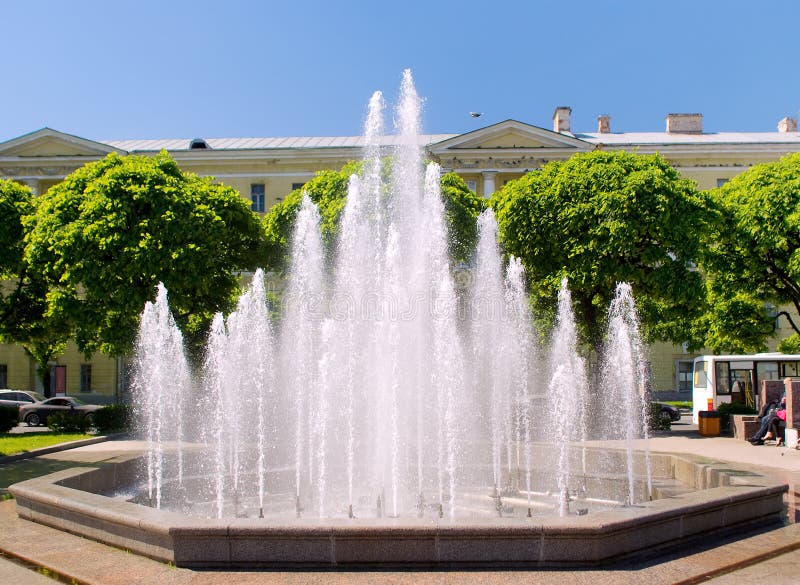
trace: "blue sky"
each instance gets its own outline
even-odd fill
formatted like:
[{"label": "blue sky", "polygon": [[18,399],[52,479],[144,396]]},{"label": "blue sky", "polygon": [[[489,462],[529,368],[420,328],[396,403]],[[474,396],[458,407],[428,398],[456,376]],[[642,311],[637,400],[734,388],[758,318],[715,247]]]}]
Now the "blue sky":
[{"label": "blue sky", "polygon": [[[0,98],[0,142],[45,126],[93,139],[359,135],[369,96],[378,88],[393,103],[404,67],[412,70],[419,93],[426,99],[423,126],[427,133],[459,133],[511,118],[550,129],[555,106],[572,106],[572,131],[595,131],[598,114],[610,114],[613,131],[663,131],[666,113],[702,112],[706,131],[774,131],[779,119],[800,111],[800,33],[795,2],[763,0],[758,2],[704,0],[663,2],[633,1],[402,1],[388,2],[283,0],[279,1],[144,0],[121,2],[86,0],[0,0],[4,54]],[[469,111],[483,112],[481,119],[470,118]]]}]

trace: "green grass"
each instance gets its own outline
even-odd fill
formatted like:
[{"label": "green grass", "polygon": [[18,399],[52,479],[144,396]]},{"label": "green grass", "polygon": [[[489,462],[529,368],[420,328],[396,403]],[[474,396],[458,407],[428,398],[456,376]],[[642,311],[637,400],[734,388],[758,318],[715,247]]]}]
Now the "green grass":
[{"label": "green grass", "polygon": [[47,432],[42,433],[10,434],[0,434],[0,456],[5,456],[30,451],[36,449],[71,441],[92,438],[92,435],[84,434],[59,434]]},{"label": "green grass", "polygon": [[693,405],[693,401],[666,401],[665,403],[678,408],[688,409],[692,409]]}]

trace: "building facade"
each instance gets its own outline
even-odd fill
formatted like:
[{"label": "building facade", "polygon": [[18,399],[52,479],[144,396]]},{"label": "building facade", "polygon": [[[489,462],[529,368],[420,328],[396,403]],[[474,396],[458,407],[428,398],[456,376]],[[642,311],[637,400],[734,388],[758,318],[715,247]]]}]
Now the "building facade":
[{"label": "building facade", "polygon": [[[775,132],[704,132],[702,114],[667,114],[665,132],[612,132],[610,116],[599,116],[596,132],[572,132],[569,107],[555,108],[552,130],[509,119],[463,134],[421,135],[419,141],[429,159],[438,162],[444,170],[457,172],[478,195],[487,197],[507,183],[553,160],[565,160],[577,153],[595,150],[624,150],[643,154],[660,153],[684,176],[695,181],[701,190],[715,188],[756,164],[773,161],[789,153],[800,151],[800,135],[795,118],[782,118]],[[322,170],[339,170],[346,162],[362,158],[363,137],[316,137],[140,140],[96,141],[45,128],[0,143],[0,177],[27,184],[36,194],[42,194],[74,170],[111,153],[150,155],[166,149],[184,171],[212,177],[237,189],[251,204],[253,210],[261,214]],[[97,355],[86,361],[73,347],[52,363],[53,389],[100,402],[111,400],[124,382],[124,371],[119,361]],[[650,348],[654,390],[691,398],[691,355],[683,347],[658,343]],[[34,366],[19,348],[0,344],[0,387],[42,389]],[[784,320],[776,321],[777,334],[770,347],[791,333]],[[394,144],[395,136],[386,136],[383,141],[388,151]]]}]

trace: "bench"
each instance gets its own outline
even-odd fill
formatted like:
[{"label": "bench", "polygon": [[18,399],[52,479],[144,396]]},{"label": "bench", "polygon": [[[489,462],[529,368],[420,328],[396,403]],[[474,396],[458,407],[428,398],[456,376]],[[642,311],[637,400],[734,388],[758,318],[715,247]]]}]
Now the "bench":
[{"label": "bench", "polygon": [[746,440],[754,435],[758,431],[760,424],[755,414],[744,415],[742,414],[730,414],[731,426],[733,433],[733,437],[742,440]]}]

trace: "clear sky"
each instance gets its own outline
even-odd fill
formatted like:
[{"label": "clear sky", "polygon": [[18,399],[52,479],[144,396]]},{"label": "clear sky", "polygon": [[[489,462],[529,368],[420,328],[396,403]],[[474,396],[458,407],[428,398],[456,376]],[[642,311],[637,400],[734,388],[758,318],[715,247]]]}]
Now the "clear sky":
[{"label": "clear sky", "polygon": [[[716,0],[456,1],[241,0],[0,0],[0,45],[3,51],[0,93],[0,142],[46,126],[92,139],[360,135],[367,101],[374,90],[381,89],[391,104],[395,100],[403,68],[410,68],[425,104],[424,133],[460,133],[511,118],[550,129],[555,106],[572,106],[572,131],[596,132],[596,116],[609,113],[613,131],[664,131],[666,113],[703,113],[705,131],[774,131],[780,118],[800,111],[800,36],[797,1]],[[482,118],[469,117],[470,111],[483,112]]]}]

